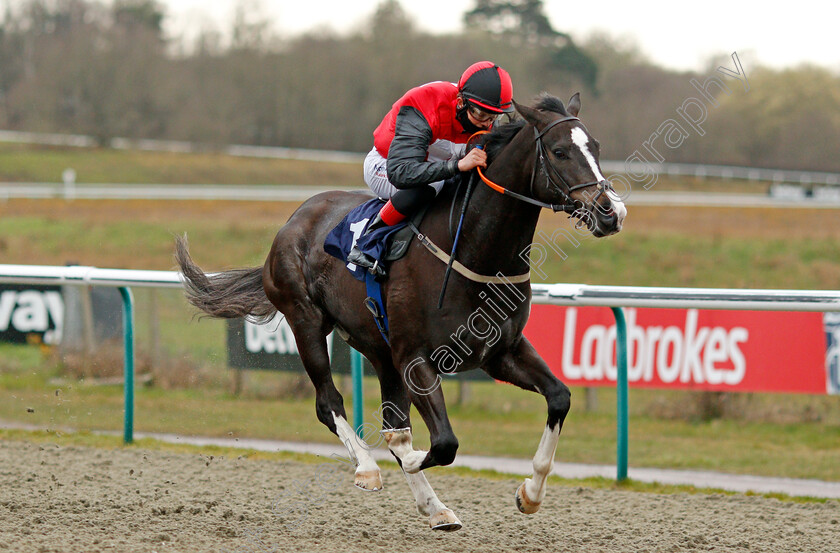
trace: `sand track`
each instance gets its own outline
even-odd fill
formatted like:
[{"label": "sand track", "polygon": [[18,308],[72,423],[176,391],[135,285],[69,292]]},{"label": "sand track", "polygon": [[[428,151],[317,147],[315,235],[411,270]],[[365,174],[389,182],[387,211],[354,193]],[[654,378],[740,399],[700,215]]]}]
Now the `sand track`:
[{"label": "sand track", "polygon": [[428,475],[442,500],[459,515],[465,526],[459,533],[442,534],[429,531],[425,517],[418,515],[401,473],[384,470],[385,491],[367,494],[352,487],[352,470],[343,463],[326,461],[322,465],[168,453],[132,448],[112,450],[0,441],[0,551],[120,551],[145,552],[242,551],[395,552],[550,551],[623,552],[736,551],[823,552],[840,551],[840,502],[799,504],[758,497],[710,495],[663,495],[551,485],[541,512],[529,517],[516,512],[512,493],[520,481],[459,477],[437,468]]}]

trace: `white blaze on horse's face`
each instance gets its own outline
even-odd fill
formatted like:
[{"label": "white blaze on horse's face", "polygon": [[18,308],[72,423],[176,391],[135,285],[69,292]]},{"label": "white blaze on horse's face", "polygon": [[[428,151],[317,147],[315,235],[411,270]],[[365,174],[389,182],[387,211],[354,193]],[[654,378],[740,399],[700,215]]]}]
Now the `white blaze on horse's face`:
[{"label": "white blaze on horse's face", "polygon": [[[597,181],[601,182],[606,180],[601,171],[599,166],[589,148],[589,137],[585,131],[580,127],[574,127],[571,132],[572,141],[580,150],[582,154],[587,161]],[[607,195],[611,202],[613,211],[616,215],[618,221],[617,226],[617,230],[621,230],[627,210],[623,202],[614,191],[608,190]]]}]

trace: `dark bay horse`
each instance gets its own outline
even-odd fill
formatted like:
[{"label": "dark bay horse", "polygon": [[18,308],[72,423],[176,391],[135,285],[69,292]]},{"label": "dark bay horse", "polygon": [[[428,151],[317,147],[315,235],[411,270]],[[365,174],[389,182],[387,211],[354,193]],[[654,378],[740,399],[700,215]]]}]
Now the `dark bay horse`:
[{"label": "dark bay horse", "polygon": [[[533,475],[516,490],[515,499],[521,513],[536,513],[543,499],[561,428],[570,406],[570,391],[554,375],[522,333],[530,311],[529,252],[542,206],[564,211],[579,219],[579,229],[601,238],[619,231],[627,211],[598,166],[599,146],[577,117],[581,103],[576,93],[565,107],[561,101],[545,94],[534,108],[516,105],[522,119],[500,126],[483,138],[489,161],[486,173],[489,185],[478,184],[467,209],[457,259],[468,270],[453,274],[442,309],[437,306],[446,266],[416,239],[406,257],[392,265],[389,280],[383,284],[383,298],[390,320],[390,348],[362,303],[366,296],[364,283],[355,280],[342,262],[324,252],[325,237],[350,210],[371,197],[366,193],[327,192],[305,201],[276,235],[264,266],[207,275],[191,261],[185,239],[177,239],[176,255],[185,279],[188,300],[211,317],[246,317],[266,321],[279,310],[292,328],[303,364],[315,387],[317,418],[342,440],[356,463],[355,485],[368,490],[382,489],[380,471],[365,445],[348,424],[342,398],[332,379],[326,336],[334,329],[371,362],[380,380],[384,437],[407,477],[421,513],[428,516],[432,529],[455,530],[462,526],[456,515],[438,499],[421,470],[453,462],[459,443],[449,423],[439,373],[482,369],[492,377],[545,396],[548,418],[533,464]],[[419,230],[442,250],[451,252],[450,202],[461,199],[446,189],[427,214]],[[413,404],[430,431],[429,452],[413,449],[409,413]]]}]

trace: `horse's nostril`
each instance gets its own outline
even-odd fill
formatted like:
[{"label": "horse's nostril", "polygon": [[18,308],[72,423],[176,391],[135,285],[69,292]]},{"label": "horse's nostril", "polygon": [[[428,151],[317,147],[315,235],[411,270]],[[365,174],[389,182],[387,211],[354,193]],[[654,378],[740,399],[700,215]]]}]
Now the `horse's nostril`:
[{"label": "horse's nostril", "polygon": [[600,216],[601,214],[601,219],[609,221],[610,220],[617,217],[616,213],[611,207],[610,209],[600,210],[599,209]]}]

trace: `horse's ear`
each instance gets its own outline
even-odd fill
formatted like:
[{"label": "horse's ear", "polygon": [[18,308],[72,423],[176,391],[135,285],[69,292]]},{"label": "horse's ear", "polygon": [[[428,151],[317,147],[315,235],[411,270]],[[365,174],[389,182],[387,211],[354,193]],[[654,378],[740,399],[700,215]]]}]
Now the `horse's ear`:
[{"label": "horse's ear", "polygon": [[516,111],[529,123],[535,126],[544,122],[544,115],[539,110],[518,104],[517,102],[513,101]]},{"label": "horse's ear", "polygon": [[581,93],[577,92],[570,99],[567,107],[567,111],[573,116],[577,117],[579,113],[581,107],[580,94]]}]

